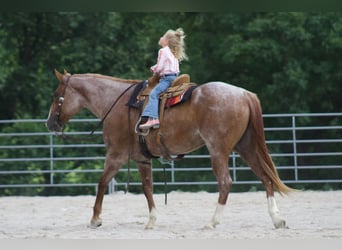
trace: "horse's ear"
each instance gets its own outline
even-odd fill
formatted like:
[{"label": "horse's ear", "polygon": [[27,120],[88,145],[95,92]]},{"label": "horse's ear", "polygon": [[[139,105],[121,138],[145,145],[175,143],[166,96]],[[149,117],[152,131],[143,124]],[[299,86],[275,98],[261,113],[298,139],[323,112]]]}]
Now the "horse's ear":
[{"label": "horse's ear", "polygon": [[54,71],[55,75],[60,82],[63,82],[63,75],[55,69]]},{"label": "horse's ear", "polygon": [[65,68],[64,71],[64,75],[65,75],[69,74]]}]

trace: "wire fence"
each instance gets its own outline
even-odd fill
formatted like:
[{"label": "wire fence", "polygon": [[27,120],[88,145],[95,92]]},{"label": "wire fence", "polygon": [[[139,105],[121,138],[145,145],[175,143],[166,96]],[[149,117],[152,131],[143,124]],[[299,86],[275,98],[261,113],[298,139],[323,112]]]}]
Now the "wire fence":
[{"label": "wire fence", "polygon": [[[97,181],[102,171],[105,158],[105,146],[102,141],[102,131],[95,131],[94,140],[90,142],[66,143],[54,134],[47,131],[45,127],[45,119],[22,119],[20,120],[0,120],[0,127],[2,131],[0,135],[0,190],[6,190],[9,194],[11,189],[21,189],[34,188],[42,190],[46,188],[92,188],[96,193]],[[305,114],[264,114],[266,142],[281,178],[285,183],[304,184],[342,184],[342,113],[309,113]],[[167,185],[177,187],[183,186],[201,188],[208,186],[216,186],[217,184],[210,165],[210,157],[205,148],[185,156],[181,161],[174,162],[162,159],[156,160],[153,165],[154,183],[155,187]],[[237,153],[231,152],[229,163],[233,184],[250,185],[257,185],[261,182],[253,174],[248,166],[242,161]],[[123,167],[111,182],[108,189],[109,193],[127,185],[127,179],[130,178],[129,186],[141,186],[137,169],[133,167],[129,171],[133,177],[128,177],[127,168]],[[97,119],[72,119],[70,129],[65,131],[65,135],[81,137],[88,134],[89,128],[100,121]]]}]

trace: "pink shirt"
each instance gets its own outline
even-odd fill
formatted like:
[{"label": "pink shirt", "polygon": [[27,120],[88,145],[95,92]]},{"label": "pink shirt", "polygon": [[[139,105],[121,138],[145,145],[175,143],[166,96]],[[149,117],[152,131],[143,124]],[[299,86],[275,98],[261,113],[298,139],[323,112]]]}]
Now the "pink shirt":
[{"label": "pink shirt", "polygon": [[155,73],[156,73],[160,75],[174,73],[179,73],[179,62],[178,60],[173,54],[168,46],[161,48],[158,53],[158,57],[157,64],[151,67],[151,70]]}]

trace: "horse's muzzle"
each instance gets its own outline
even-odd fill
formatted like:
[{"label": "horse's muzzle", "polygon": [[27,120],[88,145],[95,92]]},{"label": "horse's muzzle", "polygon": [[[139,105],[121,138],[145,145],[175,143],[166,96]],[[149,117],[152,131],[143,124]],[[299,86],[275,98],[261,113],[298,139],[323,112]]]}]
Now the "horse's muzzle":
[{"label": "horse's muzzle", "polygon": [[61,132],[63,130],[64,126],[64,125],[60,123],[57,119],[53,119],[51,116],[46,122],[46,124],[45,124],[48,130],[52,132]]}]

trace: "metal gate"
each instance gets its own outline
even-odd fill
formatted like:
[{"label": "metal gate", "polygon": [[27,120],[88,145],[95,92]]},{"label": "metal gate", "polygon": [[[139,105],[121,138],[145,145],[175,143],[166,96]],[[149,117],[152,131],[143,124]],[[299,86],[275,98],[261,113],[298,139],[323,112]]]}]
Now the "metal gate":
[{"label": "metal gate", "polygon": [[[96,131],[92,142],[67,143],[45,129],[45,119],[23,119],[21,120],[0,120],[0,127],[2,131],[0,135],[0,184],[0,190],[35,188],[41,190],[45,188],[69,188],[91,187],[96,193],[97,181],[102,171],[105,157],[105,147],[101,140],[102,131]],[[342,113],[309,113],[305,114],[264,114],[266,142],[281,178],[285,183],[306,184],[304,183],[342,184]],[[204,148],[186,156],[183,160],[175,162],[161,159],[154,162],[155,187],[162,186],[166,180],[168,185],[177,187],[186,186],[202,187],[218,185],[211,171],[209,155]],[[259,180],[251,173],[250,169],[240,158],[238,154],[233,152],[230,156],[229,165],[234,184],[253,185],[261,184]],[[72,119],[68,124],[69,129],[65,131],[65,135],[83,137],[89,133],[89,128],[100,121],[97,119]],[[127,168],[123,167],[109,186],[109,194],[118,188],[126,185],[127,176]],[[130,179],[130,186],[140,186],[140,180],[135,177]],[[137,170],[132,162],[131,174],[138,175]],[[88,180],[80,177],[85,175],[97,177]],[[92,162],[92,166],[84,168],[88,164]]]}]

